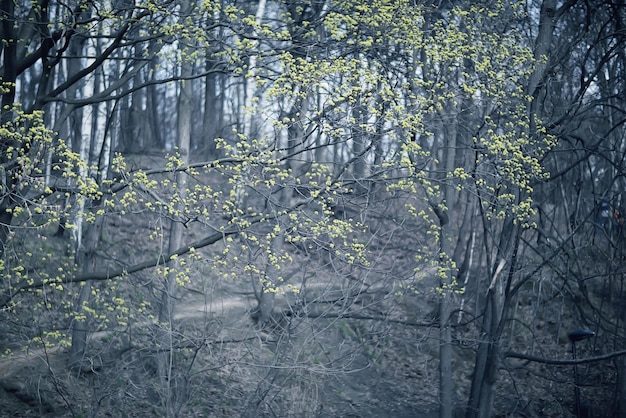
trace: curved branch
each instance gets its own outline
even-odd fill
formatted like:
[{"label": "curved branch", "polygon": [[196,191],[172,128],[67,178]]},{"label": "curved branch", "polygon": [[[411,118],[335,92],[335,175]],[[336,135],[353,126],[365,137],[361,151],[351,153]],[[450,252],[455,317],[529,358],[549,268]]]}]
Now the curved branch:
[{"label": "curved branch", "polygon": [[[73,283],[87,281],[104,281],[119,277],[128,274],[139,272],[148,268],[155,267],[166,264],[174,258],[213,244],[226,237],[240,232],[239,228],[233,227],[224,231],[216,232],[202,239],[179,248],[169,254],[160,256],[155,259],[148,260],[137,263],[131,266],[109,270],[91,272],[65,277],[61,279],[60,283]],[[35,288],[40,288],[51,281],[36,280],[29,283],[25,283],[11,288],[8,293],[0,296],[0,308],[7,307],[15,295],[22,291]],[[266,218],[258,217],[250,221],[250,224],[255,224]]]},{"label": "curved branch", "polygon": [[[125,23],[119,30],[111,43],[103,52],[100,56],[96,57],[91,64],[71,76],[67,78],[67,80],[52,91],[48,93],[48,96],[53,97],[57,96],[80,80],[87,76],[101,66],[104,61],[108,59],[111,54],[119,48],[125,36],[132,27],[131,23]],[[150,14],[145,12],[136,17],[137,21]]]},{"label": "curved branch", "polygon": [[[193,251],[213,244],[228,236],[237,234],[242,230],[235,225],[224,230],[216,232],[190,244],[181,247],[165,255],[161,255],[156,258],[137,263],[130,266],[108,270],[91,272],[64,277],[57,281],[45,280],[34,280],[30,282],[17,285],[10,288],[4,294],[0,294],[0,310],[7,307],[13,298],[22,291],[30,289],[39,288],[51,283],[57,284],[70,283],[77,283],[85,281],[104,281],[116,278],[125,275],[138,272],[146,269],[163,265],[175,258],[184,255]],[[268,220],[273,218],[272,216],[264,215],[252,217],[247,220],[248,225],[254,225]],[[298,202],[288,209],[289,212],[293,211],[309,202],[309,199]]]},{"label": "curved branch", "polygon": [[219,67],[213,68],[203,72],[195,74],[189,77],[185,77],[175,76],[157,79],[153,79],[127,88],[117,93],[113,94],[116,90],[128,83],[128,80],[132,79],[150,60],[144,60],[144,62],[136,66],[130,71],[117,80],[111,85],[104,90],[90,97],[78,99],[61,97],[57,95],[49,95],[42,99],[42,103],[56,102],[60,102],[78,107],[86,106],[111,100],[118,100],[129,95],[134,92],[150,86],[165,84],[176,81],[193,80],[201,78],[211,74],[223,74],[227,73],[226,69]]},{"label": "curved branch", "polygon": [[562,360],[556,359],[549,359],[527,354],[514,352],[510,351],[505,353],[505,358],[515,358],[543,364],[546,364],[564,366],[590,363],[595,362],[602,361],[626,355],[626,350],[621,350],[598,356],[581,359]]}]

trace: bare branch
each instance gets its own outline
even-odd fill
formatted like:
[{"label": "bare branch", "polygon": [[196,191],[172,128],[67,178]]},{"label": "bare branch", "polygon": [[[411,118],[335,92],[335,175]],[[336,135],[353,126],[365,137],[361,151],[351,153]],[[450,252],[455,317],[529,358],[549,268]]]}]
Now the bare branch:
[{"label": "bare branch", "polygon": [[626,355],[626,349],[598,356],[581,359],[562,360],[558,359],[549,359],[527,354],[514,352],[510,351],[505,353],[505,358],[515,358],[529,361],[537,363],[555,365],[563,366],[583,364],[602,361]]},{"label": "bare branch", "polygon": [[[97,271],[66,277],[61,279],[60,283],[73,283],[87,281],[105,281],[128,274],[135,273],[150,268],[166,264],[174,258],[188,253],[196,249],[199,249],[213,244],[226,237],[241,232],[238,228],[233,227],[224,231],[212,234],[202,239],[180,248],[164,256],[160,256],[156,259],[147,260],[127,267],[111,270]],[[10,289],[10,293],[2,295],[0,299],[0,308],[8,305],[15,295],[22,291],[30,289],[42,287],[50,281],[36,280],[30,283],[25,283],[14,287]],[[257,217],[249,222],[255,224],[266,218]]]}]

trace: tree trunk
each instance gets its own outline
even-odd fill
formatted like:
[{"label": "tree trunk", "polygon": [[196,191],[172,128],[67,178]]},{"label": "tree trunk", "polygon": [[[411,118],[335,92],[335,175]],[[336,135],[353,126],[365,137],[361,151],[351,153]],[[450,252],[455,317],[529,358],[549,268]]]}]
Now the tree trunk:
[{"label": "tree trunk", "polygon": [[[85,317],[72,323],[71,344],[69,356],[69,364],[70,368],[79,372],[90,365],[84,363],[85,354],[87,347],[87,341],[89,329],[89,318]],[[99,231],[101,227],[103,218],[99,217],[97,223],[91,224],[86,224],[83,232],[84,236],[77,257],[77,264],[81,267],[81,271],[85,273],[96,271],[96,249],[99,238]],[[87,281],[82,286],[79,292],[79,296],[75,308],[76,312],[81,318],[86,311],[82,308],[88,304],[92,286],[91,281]]]},{"label": "tree trunk", "polygon": [[547,64],[545,59],[550,56],[550,48],[552,41],[553,33],[556,23],[556,0],[544,0],[541,5],[538,31],[535,43],[535,48],[534,55],[537,62],[536,66],[529,80],[527,91],[535,100],[541,87],[541,80],[544,76]]},{"label": "tree trunk", "polygon": [[[618,396],[617,408],[618,412],[618,416],[622,417],[626,417],[626,356],[621,356],[616,359],[616,366],[618,377],[618,386],[617,390]],[[621,303],[621,309],[622,323],[626,325],[626,303],[625,296],[626,295],[622,294]],[[624,277],[621,278],[624,280]]]},{"label": "tree trunk", "polygon": [[[221,127],[221,107],[223,104],[218,102],[218,96],[217,87],[219,74],[215,73],[211,73],[205,77],[205,85],[204,108],[203,118],[202,135],[200,139],[201,143],[195,145],[202,153],[206,153],[207,160],[218,158],[215,139],[220,135]],[[209,71],[215,64],[213,60],[207,59],[206,64],[206,70]]]},{"label": "tree trunk", "polygon": [[[0,126],[8,122],[13,118],[13,113],[4,109],[12,109],[15,101],[15,83],[17,75],[17,48],[16,44],[17,40],[17,27],[11,19],[7,18],[3,18],[0,23],[0,29],[2,32],[2,38],[5,43],[0,51],[2,52],[2,83],[4,90],[1,97],[2,112],[0,112]],[[10,227],[13,217],[13,212],[9,209],[11,205],[11,199],[3,198],[0,202],[0,258],[3,258],[10,234]],[[0,179],[1,184],[6,188],[2,193],[13,192],[14,186],[14,180],[9,171],[2,169],[0,173],[4,178]],[[15,4],[13,0],[3,0],[1,3],[1,12],[3,16],[8,17],[14,16]],[[0,164],[7,163],[5,149],[13,144],[3,143],[0,146]]]},{"label": "tree trunk", "polygon": [[[452,377],[452,343],[451,320],[451,306],[455,282],[455,273],[452,260],[453,253],[452,242],[454,232],[449,218],[451,211],[456,210],[456,190],[451,184],[444,184],[444,198],[445,212],[440,209],[436,211],[441,229],[440,234],[440,262],[441,292],[439,308],[440,346],[440,362],[439,369],[440,385],[439,389],[440,405],[440,418],[452,418],[454,402],[453,394],[454,388]],[[456,110],[452,107],[448,111],[450,122],[442,129],[445,137],[444,172],[449,173],[453,172],[456,164],[457,134],[457,117]]]},{"label": "tree trunk", "polygon": [[483,329],[476,357],[469,400],[465,418],[491,417],[491,412],[493,401],[493,390],[496,379],[496,375],[498,362],[498,342],[496,336],[498,325],[498,299],[497,288],[489,289],[486,299],[486,307],[482,325]]},{"label": "tree trunk", "polygon": [[[265,276],[257,293],[257,300],[258,304],[257,311],[257,318],[258,324],[262,327],[267,325],[271,325],[273,315],[275,294],[274,288],[278,285],[277,279],[279,275],[279,270],[268,260],[265,273]],[[270,241],[270,253],[278,255],[282,250],[284,242],[284,235],[280,233]],[[285,190],[281,193],[284,194]]]},{"label": "tree trunk", "polygon": [[[94,211],[101,205],[101,201],[90,201],[86,197],[74,195],[76,211],[72,220],[75,248],[75,259],[78,267],[84,274],[96,270],[96,249],[99,239],[99,232],[103,221],[103,217],[96,217],[96,223],[84,222],[85,212]],[[86,164],[87,168],[97,165],[96,149],[99,149],[104,138],[104,132],[100,128],[100,103],[95,103],[90,106],[73,110],[72,148]],[[84,307],[88,304],[91,293],[91,282],[87,281],[80,290],[79,295],[75,309],[78,319],[73,322],[69,362],[71,368],[79,370],[83,368],[90,320],[85,313]],[[80,37],[72,40],[72,58],[67,72],[70,76],[80,71],[84,64],[82,56],[84,49],[85,39]],[[78,83],[67,91],[71,98],[80,95],[93,96],[98,90],[100,86],[100,76],[97,72],[94,77],[86,82]],[[92,173],[85,167],[76,167],[78,176],[86,185]],[[100,52],[100,40],[95,47],[97,56]],[[91,12],[87,8],[83,12],[87,17]]]},{"label": "tree trunk", "polygon": [[[479,347],[477,352],[469,400],[465,418],[486,418],[491,417],[493,402],[493,396],[499,364],[500,342],[504,327],[507,321],[511,298],[509,293],[516,268],[518,250],[520,239],[520,227],[514,224],[514,220],[510,218],[506,220],[501,232],[497,253],[498,265],[494,267],[486,295],[485,308]],[[508,273],[506,279],[499,277],[508,263]]]},{"label": "tree trunk", "polygon": [[[176,417],[178,406],[176,400],[176,387],[173,377],[174,368],[173,349],[173,325],[176,295],[179,286],[177,282],[178,260],[173,260],[170,264],[170,271],[165,280],[158,317],[159,323],[158,341],[159,351],[157,358],[158,373],[160,378],[162,391],[161,398],[168,417]],[[193,85],[191,80],[185,80],[186,77],[190,77],[192,73],[192,63],[184,59],[181,70],[182,84],[178,99],[177,114],[177,145],[179,154],[184,164],[188,164],[191,133],[193,94]],[[182,246],[184,225],[179,219],[172,219],[167,253],[171,253]],[[183,211],[187,192],[187,173],[179,170],[176,174],[176,190],[178,194],[178,210]],[[182,8],[183,19],[191,7],[187,2]]]},{"label": "tree trunk", "polygon": [[441,232],[440,231],[441,247],[441,269],[440,273],[442,277],[440,286],[441,292],[439,303],[440,353],[439,373],[440,381],[439,391],[440,409],[440,418],[452,418],[453,406],[452,354],[452,339],[450,319],[451,311],[451,304],[453,277],[453,272],[450,267],[450,261],[447,256],[450,254],[449,231],[450,227],[449,223],[440,218]]},{"label": "tree trunk", "polygon": [[[146,87],[146,103],[147,107],[145,120],[149,127],[150,147],[152,147],[156,150],[161,150],[165,148],[165,142],[163,134],[164,129],[163,118],[161,117],[160,104],[158,97],[159,93],[155,84]],[[159,65],[156,57],[150,62],[148,71],[152,76],[157,72]]]},{"label": "tree trunk", "polygon": [[[246,77],[244,80],[245,89],[244,90],[244,104],[243,127],[243,133],[248,137],[254,136],[257,132],[258,127],[257,125],[258,111],[255,109],[256,105],[254,100],[257,95],[257,85],[254,77]],[[266,0],[259,0],[255,16],[255,20],[258,25],[260,25],[265,14]],[[252,74],[255,74],[256,70],[257,57],[253,52],[249,59],[249,67]],[[254,33],[250,36],[255,37],[257,33]]]}]

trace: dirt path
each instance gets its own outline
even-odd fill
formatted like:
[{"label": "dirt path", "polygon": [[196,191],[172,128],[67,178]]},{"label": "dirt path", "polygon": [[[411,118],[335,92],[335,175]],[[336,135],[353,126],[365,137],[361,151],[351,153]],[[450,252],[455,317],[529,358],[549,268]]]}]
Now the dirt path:
[{"label": "dirt path", "polygon": [[209,314],[217,315],[221,314],[225,315],[227,313],[237,309],[244,311],[252,306],[253,300],[252,295],[249,296],[241,294],[234,294],[217,300],[209,301],[195,301],[188,303],[181,303],[176,306],[176,312],[174,316],[175,320],[196,318],[203,317]]},{"label": "dirt path", "polygon": [[[210,300],[191,300],[178,303],[174,317],[174,321],[191,320],[197,320],[201,318],[220,317],[230,322],[236,318],[240,318],[254,303],[253,295],[239,294],[232,294]],[[48,367],[66,360],[67,348],[59,345],[53,347],[29,348],[24,351],[14,352],[0,356],[0,382],[5,382],[10,378],[26,367]],[[89,341],[95,341],[106,337],[124,330],[122,329],[114,329],[94,332],[89,335]],[[133,328],[143,328],[152,325],[151,320],[133,324]]]}]

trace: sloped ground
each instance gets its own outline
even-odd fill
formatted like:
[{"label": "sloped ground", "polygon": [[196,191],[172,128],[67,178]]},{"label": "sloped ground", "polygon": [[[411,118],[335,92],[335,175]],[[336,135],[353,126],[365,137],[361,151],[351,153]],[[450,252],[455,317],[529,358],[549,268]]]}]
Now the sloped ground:
[{"label": "sloped ground", "polygon": [[[435,272],[428,268],[413,276],[413,241],[408,232],[387,242],[371,242],[371,250],[381,255],[368,273],[357,278],[331,269],[322,252],[308,261],[298,248],[292,248],[294,274],[288,284],[307,290],[299,295],[287,291],[276,294],[276,323],[263,328],[256,324],[251,315],[256,306],[250,278],[241,273],[236,279],[217,277],[202,259],[193,264],[192,283],[177,295],[177,310],[173,327],[175,371],[169,383],[181,417],[327,417],[437,417],[438,365],[438,329],[430,325],[436,315]],[[87,365],[81,373],[72,373],[67,369],[68,348],[56,346],[45,349],[32,343],[24,352],[17,346],[6,346],[13,336],[5,335],[0,339],[0,349],[12,348],[13,352],[0,358],[0,417],[161,417],[164,384],[155,373],[155,320],[142,313],[127,326],[111,326],[91,334]],[[514,309],[521,321],[512,323],[505,334],[508,349],[553,358],[568,359],[571,355],[566,332],[577,324],[574,310],[548,274],[523,293]],[[573,416],[572,368],[545,366],[514,360],[506,361],[498,376],[494,416],[562,417]],[[101,256],[106,260],[123,259],[133,263],[158,254],[140,231],[154,230],[156,223],[139,212],[136,216],[110,217],[102,235]],[[455,328],[454,377],[459,408],[467,401],[480,319],[463,315]],[[581,378],[586,382],[581,391],[584,401],[596,404],[597,416],[613,416],[606,406],[616,379],[607,367],[580,367]],[[151,302],[154,314],[158,300],[158,283],[151,269],[116,283],[120,290]],[[399,295],[397,285],[403,278],[411,283],[419,293]],[[604,346],[581,345],[580,356],[603,353]],[[9,312],[0,312],[0,325],[4,331],[14,326]],[[206,260],[221,249],[217,246],[203,251]],[[384,219],[372,227],[384,231],[389,228]],[[188,230],[188,242],[198,238],[196,230]],[[466,300],[471,312],[476,301]]]},{"label": "sloped ground", "polygon": [[[117,359],[111,358],[96,366],[96,370],[78,377],[70,375],[66,370],[67,349],[53,348],[47,350],[35,349],[5,358],[0,363],[0,403],[3,416],[79,416],[75,405],[88,404],[101,397],[100,406],[80,413],[97,413],[93,416],[114,416],[115,403],[106,397],[126,396],[130,399],[117,406],[126,416],[153,416],[141,408],[158,401],[158,395],[143,379],[149,373],[137,366],[141,353],[124,353]],[[314,370],[313,365],[304,375],[309,375],[309,381],[298,390],[294,389],[288,380],[297,380],[299,372],[285,380],[284,386],[291,391],[287,394],[296,417],[302,413],[323,416],[430,416],[427,407],[416,409],[416,404],[424,401],[415,389],[430,381],[432,393],[436,393],[436,377],[431,368],[416,364],[412,356],[403,355],[404,359],[400,364],[397,353],[385,347],[380,359],[367,358],[358,349],[342,347],[345,355],[351,357],[337,370]],[[275,332],[258,332],[249,319],[249,313],[255,302],[249,295],[232,294],[214,303],[197,298],[181,303],[176,318],[180,329],[192,328],[209,323],[219,326],[218,335],[198,356],[206,356],[197,363],[211,363],[218,373],[208,372],[202,383],[211,382],[210,397],[199,396],[190,399],[183,416],[205,416],[256,415],[259,411],[254,408],[246,414],[246,398],[250,396],[245,387],[255,370],[261,376],[270,371],[267,367],[249,363],[251,358],[258,360],[264,356],[275,357],[275,352],[281,345]],[[92,335],[92,347],[112,336],[116,332],[100,332]],[[344,341],[348,336],[358,338],[347,328],[344,337],[334,346],[349,345]],[[115,377],[123,377],[125,382],[109,382],[116,370],[122,372]],[[127,401],[141,396],[142,400],[133,406]],[[316,379],[315,394],[307,386]],[[250,357],[242,351],[254,350],[259,351]],[[250,384],[260,386],[264,383],[252,379]],[[207,389],[193,388],[199,395]],[[221,360],[215,365],[215,356]],[[427,400],[432,404],[434,396]],[[317,340],[333,338],[326,336]],[[76,399],[77,394],[84,399]]]},{"label": "sloped ground", "polygon": [[[428,337],[437,335],[434,328],[401,325],[406,319],[400,302],[377,290],[346,302],[340,302],[354,285],[334,282],[318,272],[317,281],[309,279],[307,286],[309,298],[316,301],[309,306],[308,316],[298,313],[287,317],[283,313],[296,306],[298,297],[293,293],[277,294],[275,303],[278,325],[261,330],[250,316],[256,304],[250,283],[240,280],[215,279],[200,264],[192,286],[181,292],[175,317],[177,341],[181,348],[175,352],[179,367],[181,416],[350,416],[359,417],[400,416],[429,417],[436,411],[437,378],[436,373],[436,345]],[[17,351],[0,359],[0,416],[12,417],[113,416],[160,416],[160,384],[150,359],[154,357],[152,319],[138,320],[128,328],[110,329],[91,333],[87,367],[80,373],[72,373],[67,369],[68,349],[56,346],[45,349],[34,345],[23,351]],[[431,297],[406,299],[412,320],[428,315],[434,305]],[[338,304],[350,303],[350,309],[336,310]],[[132,228],[120,228],[131,235]]]},{"label": "sloped ground", "polygon": [[[181,339],[189,348],[179,350],[177,356],[181,369],[181,416],[268,416],[437,417],[437,329],[364,319],[354,320],[339,318],[286,318],[291,329],[259,330],[249,316],[256,303],[250,293],[242,292],[236,282],[221,286],[212,286],[212,293],[205,295],[190,291],[179,303],[176,320]],[[95,355],[94,370],[75,376],[67,371],[67,350],[56,348],[45,350],[37,348],[3,358],[0,362],[0,416],[12,417],[113,416],[159,416],[159,383],[148,360],[152,354],[146,342],[150,335],[147,323],[135,325],[137,339],[134,348],[121,352],[119,343],[126,333],[113,331],[94,333],[92,337],[92,351]],[[509,361],[509,368],[500,373],[495,410],[497,416],[572,416],[571,368],[537,367],[518,361]],[[458,400],[466,399],[473,357],[471,349],[456,348],[455,379],[458,384]],[[409,300],[405,308],[419,310],[418,315],[427,315],[433,304],[426,295],[420,304],[419,297]],[[564,343],[560,352],[544,352],[546,357],[569,359],[569,346]],[[579,368],[583,379],[593,379],[593,368],[587,366]],[[593,387],[583,386],[583,400],[593,400]],[[288,306],[287,298],[277,301],[277,306]]]}]

